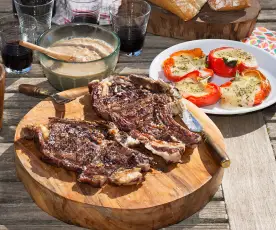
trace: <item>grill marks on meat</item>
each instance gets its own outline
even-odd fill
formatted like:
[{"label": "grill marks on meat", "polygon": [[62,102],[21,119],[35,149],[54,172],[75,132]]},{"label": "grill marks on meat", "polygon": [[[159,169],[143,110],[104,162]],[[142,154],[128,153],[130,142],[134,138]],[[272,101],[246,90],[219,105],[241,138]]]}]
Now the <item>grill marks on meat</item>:
[{"label": "grill marks on meat", "polygon": [[40,125],[41,126],[28,127],[28,134],[32,129],[35,140],[39,147],[42,154],[42,160],[46,162],[78,173],[78,181],[89,183],[96,187],[101,187],[108,181],[120,185],[138,184],[142,182],[143,176],[141,172],[147,172],[150,168],[150,163],[152,159],[138,151],[128,148],[125,144],[129,138],[125,133],[119,131],[113,123],[104,121],[97,121],[91,122],[54,118],[49,118],[49,123],[48,127]]},{"label": "grill marks on meat", "polygon": [[107,120],[113,121],[117,125],[119,129],[128,132],[133,138],[137,140],[153,153],[162,157],[168,162],[179,162],[185,150],[185,145],[190,146],[196,145],[201,139],[199,135],[189,131],[177,123],[173,118],[172,112],[170,107],[175,100],[174,91],[170,86],[160,81],[155,81],[146,77],[131,75],[129,77],[119,76],[113,76],[100,82],[95,81],[90,83],[89,86],[93,107],[100,116]]}]

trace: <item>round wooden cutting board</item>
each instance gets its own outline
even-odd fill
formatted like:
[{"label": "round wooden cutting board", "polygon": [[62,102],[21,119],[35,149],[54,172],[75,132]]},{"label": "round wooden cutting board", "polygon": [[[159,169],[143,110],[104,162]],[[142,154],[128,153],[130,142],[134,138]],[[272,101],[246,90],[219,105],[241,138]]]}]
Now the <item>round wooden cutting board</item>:
[{"label": "round wooden cutting board", "polygon": [[[153,170],[145,175],[145,180],[140,186],[120,186],[106,185],[102,188],[94,188],[90,185],[77,183],[75,173],[49,165],[41,161],[39,157],[40,154],[33,142],[22,139],[20,134],[23,127],[29,124],[47,124],[49,117],[55,116],[68,118],[92,120],[97,118],[91,107],[87,87],[65,91],[60,94],[70,97],[79,97],[66,105],[55,105],[49,100],[42,101],[26,114],[17,127],[15,137],[16,161],[16,168],[18,176],[33,199],[40,208],[51,215],[65,222],[88,228],[99,229],[139,229],[143,230],[150,229],[157,229],[174,224],[190,216],[205,206],[218,189],[223,177],[223,169],[214,160],[210,151],[204,143],[200,144],[196,149],[189,151],[182,159],[184,163],[167,166],[165,172]],[[199,120],[207,133],[211,134],[221,147],[225,149],[223,138],[219,130],[214,124],[202,111],[192,104],[188,102],[187,107]]]}]

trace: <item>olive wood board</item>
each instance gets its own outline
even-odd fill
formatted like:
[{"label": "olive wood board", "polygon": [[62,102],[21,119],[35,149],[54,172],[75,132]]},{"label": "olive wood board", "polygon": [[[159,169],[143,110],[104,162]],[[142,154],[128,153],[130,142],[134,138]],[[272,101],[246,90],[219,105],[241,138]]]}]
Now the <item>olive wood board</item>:
[{"label": "olive wood board", "polygon": [[147,31],[156,35],[168,37],[178,38],[186,40],[190,40],[214,38],[219,39],[241,40],[249,36],[252,32],[256,24],[257,18],[261,9],[260,4],[258,0],[251,0],[251,6],[243,10],[233,11],[215,11],[210,8],[208,3],[205,4],[198,14],[192,19],[188,21],[183,21],[180,17],[153,4]]},{"label": "olive wood board", "polygon": [[[153,169],[145,175],[145,180],[141,185],[121,186],[116,186],[108,184],[101,188],[95,188],[90,185],[77,182],[75,173],[42,162],[39,157],[39,152],[32,141],[24,140],[20,135],[23,127],[30,124],[48,124],[48,117],[54,116],[75,119],[93,120],[98,119],[90,104],[90,100],[87,87],[83,87],[62,92],[61,95],[77,99],[64,105],[54,105],[52,101],[48,99],[40,102],[23,117],[17,127],[14,141],[16,153],[15,161],[17,174],[35,203],[43,210],[49,214],[67,223],[93,229],[120,229],[124,230],[133,229],[143,230],[148,229],[157,229],[174,224],[190,216],[204,207],[216,192],[221,184],[224,170],[213,159],[211,151],[203,142],[196,148],[192,150],[187,150],[182,159],[184,163],[167,165],[164,171]],[[219,146],[225,149],[224,139],[220,131],[204,112],[187,100],[187,107],[202,124],[206,132],[212,135]]]}]

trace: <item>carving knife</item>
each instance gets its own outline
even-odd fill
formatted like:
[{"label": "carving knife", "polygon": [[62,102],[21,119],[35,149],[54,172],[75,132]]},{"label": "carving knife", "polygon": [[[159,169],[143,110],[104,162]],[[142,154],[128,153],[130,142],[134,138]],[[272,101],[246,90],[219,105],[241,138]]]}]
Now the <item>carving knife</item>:
[{"label": "carving knife", "polygon": [[227,154],[224,149],[223,149],[215,143],[215,141],[212,136],[205,132],[201,124],[200,123],[187,108],[184,100],[180,99],[179,101],[178,99],[178,103],[174,104],[173,109],[175,114],[179,115],[182,120],[186,126],[187,126],[190,131],[196,132],[201,134],[206,144],[212,149],[214,154],[213,155],[214,157],[223,168],[228,168],[230,165],[230,160]]}]

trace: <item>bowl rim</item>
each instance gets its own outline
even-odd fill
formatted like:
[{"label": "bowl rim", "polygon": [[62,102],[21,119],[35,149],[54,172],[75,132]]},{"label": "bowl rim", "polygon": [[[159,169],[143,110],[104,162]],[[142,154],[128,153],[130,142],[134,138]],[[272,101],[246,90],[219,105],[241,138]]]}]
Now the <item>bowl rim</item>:
[{"label": "bowl rim", "polygon": [[70,27],[86,25],[86,26],[99,28],[104,31],[108,33],[110,33],[116,38],[117,42],[117,46],[112,53],[111,53],[107,56],[100,59],[95,60],[91,61],[81,62],[69,62],[55,59],[42,53],[39,53],[39,54],[48,58],[56,62],[66,63],[70,63],[74,64],[79,63],[77,64],[84,63],[94,63],[105,60],[114,55],[119,51],[120,47],[121,44],[120,39],[117,34],[102,27],[102,26],[89,23],[72,23],[68,24],[60,25],[54,27],[47,30],[39,36],[37,40],[37,44],[40,45],[41,40],[50,32],[66,27]]}]

